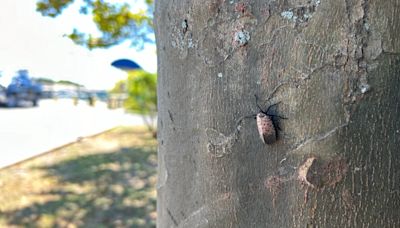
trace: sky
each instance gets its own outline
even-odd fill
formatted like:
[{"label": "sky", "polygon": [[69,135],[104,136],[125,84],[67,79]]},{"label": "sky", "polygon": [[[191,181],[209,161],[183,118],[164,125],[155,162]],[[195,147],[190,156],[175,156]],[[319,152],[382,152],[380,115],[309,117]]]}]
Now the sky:
[{"label": "sky", "polygon": [[69,80],[83,85],[90,89],[111,89],[117,81],[126,78],[126,73],[110,65],[114,60],[125,58],[135,61],[145,70],[151,72],[156,72],[156,50],[155,45],[147,45],[141,52],[130,46],[129,41],[117,46],[106,49],[96,49],[91,51],[84,47],[75,44],[64,34],[70,34],[74,27],[83,32],[89,32],[93,34],[99,34],[97,28],[91,20],[91,15],[79,15],[80,0],[64,10],[63,14],[55,18],[43,17],[36,9],[36,0],[2,0],[0,11],[0,70],[1,74],[0,83],[6,87],[18,69],[27,69],[32,77],[43,77],[55,80]]}]

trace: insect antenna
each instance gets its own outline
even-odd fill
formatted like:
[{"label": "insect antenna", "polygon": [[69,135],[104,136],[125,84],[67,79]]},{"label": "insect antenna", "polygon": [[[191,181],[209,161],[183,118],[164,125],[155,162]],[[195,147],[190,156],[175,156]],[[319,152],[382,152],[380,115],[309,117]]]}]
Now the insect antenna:
[{"label": "insect antenna", "polygon": [[264,112],[264,111],[259,104],[258,100],[259,100],[258,96],[255,94],[254,94],[256,101],[256,105],[259,109],[261,112],[265,113],[267,112]]}]

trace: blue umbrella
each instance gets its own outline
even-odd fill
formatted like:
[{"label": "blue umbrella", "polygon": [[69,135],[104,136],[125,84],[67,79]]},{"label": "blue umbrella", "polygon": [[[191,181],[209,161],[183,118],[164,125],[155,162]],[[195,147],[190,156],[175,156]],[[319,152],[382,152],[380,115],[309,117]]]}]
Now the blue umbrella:
[{"label": "blue umbrella", "polygon": [[125,71],[138,70],[142,69],[137,63],[131,60],[127,59],[119,59],[112,62],[111,65],[117,68]]}]

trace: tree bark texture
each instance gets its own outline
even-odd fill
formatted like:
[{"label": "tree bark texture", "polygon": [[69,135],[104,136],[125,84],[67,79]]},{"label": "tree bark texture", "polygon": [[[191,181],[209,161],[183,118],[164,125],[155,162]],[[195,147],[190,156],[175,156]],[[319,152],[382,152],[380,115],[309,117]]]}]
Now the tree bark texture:
[{"label": "tree bark texture", "polygon": [[[202,1],[176,0],[157,0],[155,8],[155,20],[158,51],[158,128],[159,136],[158,227],[400,227],[400,15],[400,2],[396,0],[256,0],[252,1],[206,0]],[[281,101],[270,113],[288,118],[280,120],[279,140],[270,145],[263,144],[258,134],[255,119],[243,117],[259,112],[253,95],[259,96],[262,108]]]}]

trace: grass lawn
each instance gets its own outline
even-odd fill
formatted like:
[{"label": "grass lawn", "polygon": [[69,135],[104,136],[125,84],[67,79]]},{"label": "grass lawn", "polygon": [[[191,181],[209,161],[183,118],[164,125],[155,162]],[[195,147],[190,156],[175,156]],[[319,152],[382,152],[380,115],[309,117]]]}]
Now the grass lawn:
[{"label": "grass lawn", "polygon": [[156,213],[156,192],[155,188],[157,159],[156,148],[156,142],[145,128],[136,128],[120,127],[93,137],[84,138],[77,142],[55,150],[51,152],[0,171],[0,227],[124,227],[155,227]]}]

